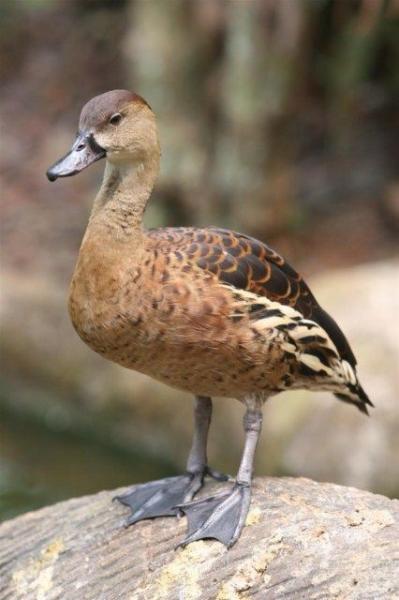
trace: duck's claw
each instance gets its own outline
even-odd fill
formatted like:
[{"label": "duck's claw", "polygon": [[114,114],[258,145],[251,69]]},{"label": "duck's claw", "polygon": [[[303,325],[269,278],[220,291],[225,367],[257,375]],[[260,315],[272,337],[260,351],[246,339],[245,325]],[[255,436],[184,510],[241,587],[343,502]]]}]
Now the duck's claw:
[{"label": "duck's claw", "polygon": [[217,481],[223,482],[228,481],[234,481],[234,479],[231,475],[227,474],[225,474],[208,466],[205,469],[205,474],[213,479]]},{"label": "duck's claw", "polygon": [[188,535],[178,546],[184,546],[196,540],[213,538],[230,547],[236,542],[244,525],[250,504],[251,494],[250,486],[236,483],[231,491],[222,493],[188,503],[179,505],[178,509],[186,515],[188,520]]}]

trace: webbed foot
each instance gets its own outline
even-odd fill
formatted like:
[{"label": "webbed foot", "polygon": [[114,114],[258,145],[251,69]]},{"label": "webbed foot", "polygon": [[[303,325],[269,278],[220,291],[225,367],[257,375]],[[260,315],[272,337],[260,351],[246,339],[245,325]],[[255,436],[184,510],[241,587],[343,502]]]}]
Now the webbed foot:
[{"label": "webbed foot", "polygon": [[237,540],[245,523],[245,520],[249,509],[251,497],[251,490],[249,486],[241,483],[236,483],[230,492],[225,492],[191,502],[181,504],[178,508],[187,516],[188,524],[188,535],[179,546],[184,546],[196,540],[212,538],[217,539],[228,547],[231,547]]},{"label": "webbed foot", "polygon": [[190,502],[194,496],[203,486],[205,476],[208,475],[220,481],[227,481],[229,477],[206,467],[204,470],[197,473],[186,473],[185,475],[154,481],[137,486],[134,490],[114,498],[130,508],[132,512],[126,522],[126,526],[131,525],[141,520],[165,516],[176,516],[180,513],[180,509],[176,506],[182,503]]}]

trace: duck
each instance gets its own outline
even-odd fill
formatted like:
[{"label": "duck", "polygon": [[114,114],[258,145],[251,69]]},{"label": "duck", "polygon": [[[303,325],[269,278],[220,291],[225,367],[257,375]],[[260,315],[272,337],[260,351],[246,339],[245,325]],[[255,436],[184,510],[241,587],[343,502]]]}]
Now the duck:
[{"label": "duck", "polygon": [[[142,520],[166,516],[187,516],[188,529],[181,546],[202,539],[215,539],[230,547],[239,539],[250,507],[254,458],[262,424],[262,409],[267,400],[280,392],[299,389],[330,391],[340,400],[357,407],[365,415],[373,404],[359,382],[355,356],[344,334],[334,320],[320,305],[304,280],[283,257],[266,244],[247,235],[217,227],[171,227],[145,229],[143,216],[159,173],[161,152],[155,114],[148,103],[139,95],[127,90],[112,90],[92,98],[81,111],[77,136],[69,152],[47,170],[49,181],[75,175],[99,160],[105,159],[104,178],[94,201],[70,286],[69,313],[76,332],[90,348],[110,361],[139,372],[194,396],[194,432],[185,472],[181,475],[139,485],[117,498],[130,509],[127,526]],[[214,397],[227,397],[240,401],[245,407],[243,422],[245,441],[237,476],[234,480],[208,466],[207,443]],[[231,483],[209,496],[194,498],[204,485],[206,477]]]}]

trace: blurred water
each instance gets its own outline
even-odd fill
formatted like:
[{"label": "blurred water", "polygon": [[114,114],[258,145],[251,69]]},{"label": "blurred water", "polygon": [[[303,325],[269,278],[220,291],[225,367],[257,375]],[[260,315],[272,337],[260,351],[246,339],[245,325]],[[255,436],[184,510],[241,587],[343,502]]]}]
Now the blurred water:
[{"label": "blurred water", "polygon": [[103,489],[112,489],[122,485],[126,485],[174,474],[174,467],[161,457],[147,456],[141,451],[128,451],[107,442],[96,439],[91,435],[53,429],[45,424],[13,414],[0,405],[0,521],[63,499],[96,492]]}]

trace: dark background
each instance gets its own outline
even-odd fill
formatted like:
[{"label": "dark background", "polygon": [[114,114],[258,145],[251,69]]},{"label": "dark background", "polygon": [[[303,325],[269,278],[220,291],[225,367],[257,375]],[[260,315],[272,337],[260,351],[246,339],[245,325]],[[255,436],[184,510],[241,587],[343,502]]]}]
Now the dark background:
[{"label": "dark background", "polygon": [[[359,361],[360,374],[376,408],[369,420],[325,394],[291,393],[272,400],[265,410],[265,429],[257,458],[257,473],[303,475],[362,487],[392,495],[399,493],[399,392],[397,323],[399,287],[398,253],[399,209],[398,138],[399,53],[399,3],[394,0],[236,0],[1,0],[0,13],[2,264],[2,366],[0,392],[0,513],[4,518],[61,498],[174,473],[182,470],[191,435],[191,398],[104,361],[84,346],[73,331],[65,311],[68,286],[92,199],[101,180],[102,162],[77,177],[49,184],[44,175],[48,166],[66,152],[75,134],[80,108],[91,96],[115,88],[130,88],[144,96],[158,116],[162,148],[162,173],[147,214],[147,225],[213,224],[238,229],[267,241],[305,274],[317,296],[347,332]],[[242,446],[241,407],[235,401],[219,400],[209,447],[213,466],[235,472]]]}]

